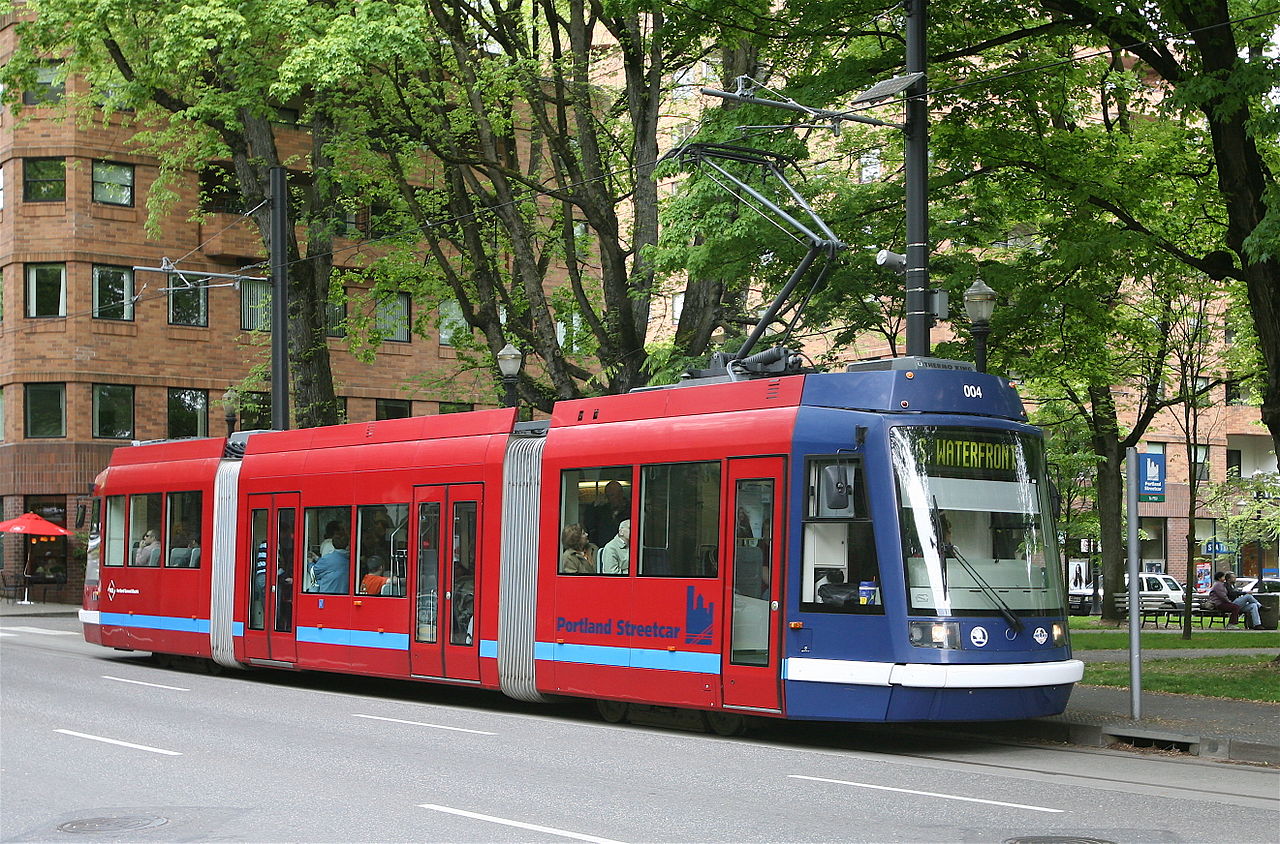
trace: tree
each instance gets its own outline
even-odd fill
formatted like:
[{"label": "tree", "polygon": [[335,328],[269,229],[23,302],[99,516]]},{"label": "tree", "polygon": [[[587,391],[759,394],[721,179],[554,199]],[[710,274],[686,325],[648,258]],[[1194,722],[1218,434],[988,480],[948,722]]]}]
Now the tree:
[{"label": "tree", "polygon": [[[657,288],[649,250],[657,242],[659,203],[654,169],[659,158],[660,106],[674,74],[696,62],[715,32],[693,26],[661,4],[515,2],[485,5],[432,0],[358,4],[336,19],[324,35],[290,62],[289,76],[319,87],[346,117],[334,152],[345,162],[345,178],[364,195],[378,197],[387,207],[388,229],[401,232],[403,246],[365,272],[377,284],[407,289],[428,306],[451,302],[461,320],[480,335],[473,366],[491,368],[493,356],[509,340],[538,356],[539,366],[521,373],[521,398],[549,410],[552,400],[599,392],[622,392],[647,382],[647,335]],[[690,329],[704,348],[711,331],[701,324]],[[699,320],[712,310],[693,309]]]},{"label": "tree", "polygon": [[[292,0],[211,0],[198,6],[166,0],[155,2],[92,0],[31,0],[25,4],[26,19],[18,25],[18,43],[7,67],[0,72],[8,97],[32,82],[35,69],[49,56],[61,57],[66,73],[83,77],[89,90],[67,102],[86,119],[97,113],[118,114],[136,131],[132,140],[141,150],[157,158],[161,174],[148,199],[152,220],[169,209],[177,196],[174,187],[211,160],[231,160],[241,197],[265,244],[270,244],[268,174],[273,167],[286,165],[274,128],[280,101],[273,93],[282,60],[316,34],[336,11],[332,5]],[[314,177],[304,189],[302,224],[307,228],[305,260],[294,229],[288,232],[289,294],[288,345],[296,421],[304,427],[339,421],[325,334],[335,201],[326,146],[336,130],[329,112],[302,92],[300,98],[311,135],[309,168]]]}]

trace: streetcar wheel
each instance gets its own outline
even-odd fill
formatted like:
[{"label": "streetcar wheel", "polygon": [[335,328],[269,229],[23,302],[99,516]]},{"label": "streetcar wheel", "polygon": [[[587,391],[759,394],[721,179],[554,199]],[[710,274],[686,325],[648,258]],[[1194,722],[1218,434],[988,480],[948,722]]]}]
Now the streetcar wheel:
[{"label": "streetcar wheel", "polygon": [[718,735],[728,737],[739,736],[745,734],[747,730],[747,722],[745,717],[741,714],[717,711],[704,712],[706,722],[711,731]]},{"label": "streetcar wheel", "polygon": [[625,702],[610,700],[597,700],[596,705],[598,712],[602,719],[609,723],[620,723],[624,721],[628,711],[629,705]]}]

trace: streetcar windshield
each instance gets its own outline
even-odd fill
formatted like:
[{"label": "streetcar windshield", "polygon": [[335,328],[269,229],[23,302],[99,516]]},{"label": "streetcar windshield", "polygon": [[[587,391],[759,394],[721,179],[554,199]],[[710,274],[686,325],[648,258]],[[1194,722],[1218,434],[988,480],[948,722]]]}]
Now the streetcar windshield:
[{"label": "streetcar windshield", "polygon": [[1016,627],[1016,616],[1027,614],[1062,614],[1064,597],[1045,475],[1042,445],[1038,439],[1011,431],[923,426],[893,428],[890,435],[898,490],[909,612],[934,615],[1004,615]]}]

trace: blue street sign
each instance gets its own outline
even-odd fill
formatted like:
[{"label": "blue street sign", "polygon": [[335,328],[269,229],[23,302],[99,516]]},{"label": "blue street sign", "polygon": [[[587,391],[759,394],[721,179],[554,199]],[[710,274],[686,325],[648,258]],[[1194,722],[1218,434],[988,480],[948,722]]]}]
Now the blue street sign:
[{"label": "blue street sign", "polygon": [[1139,456],[1139,494],[1142,501],[1163,501],[1165,493],[1165,456],[1161,454],[1146,453]]}]

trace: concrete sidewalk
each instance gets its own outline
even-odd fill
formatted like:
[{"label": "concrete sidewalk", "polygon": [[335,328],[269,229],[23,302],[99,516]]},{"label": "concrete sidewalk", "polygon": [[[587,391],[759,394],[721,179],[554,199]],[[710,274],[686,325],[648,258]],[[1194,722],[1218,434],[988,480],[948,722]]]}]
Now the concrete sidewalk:
[{"label": "concrete sidewalk", "polygon": [[[1141,721],[1129,718],[1131,703],[1129,689],[1078,685],[1073,691],[1066,712],[1058,716],[1007,722],[978,722],[950,725],[932,725],[928,728],[1010,740],[1045,740],[1097,747],[1119,743],[1176,750],[1209,758],[1280,766],[1280,704],[1274,704],[1151,692],[1141,694]],[[78,616],[77,605],[0,602],[0,619]],[[1213,654],[1277,654],[1276,646],[1241,649],[1144,649],[1144,661],[1165,658],[1191,658]],[[1076,657],[1087,662],[1128,662],[1128,651],[1077,650]]]}]

